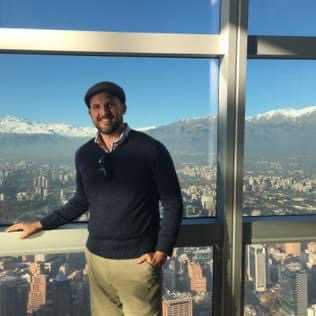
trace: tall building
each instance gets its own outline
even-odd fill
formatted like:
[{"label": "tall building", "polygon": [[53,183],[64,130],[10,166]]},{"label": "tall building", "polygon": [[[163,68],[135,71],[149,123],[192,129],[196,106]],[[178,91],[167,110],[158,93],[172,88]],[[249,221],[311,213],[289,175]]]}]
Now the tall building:
[{"label": "tall building", "polygon": [[90,315],[90,296],[89,285],[87,276],[86,277],[85,275],[81,281],[77,280],[76,282],[71,283],[72,293],[72,308],[73,315],[81,315],[85,316]]},{"label": "tall building", "polygon": [[29,286],[26,281],[13,276],[6,276],[0,279],[0,316],[9,316],[13,315],[20,316],[25,316],[26,314],[27,301],[27,297]]},{"label": "tall building", "polygon": [[307,309],[307,316],[316,316],[316,305],[312,305],[311,307]]},{"label": "tall building", "polygon": [[193,263],[189,263],[188,266],[188,273],[190,278],[191,284],[191,291],[198,292],[196,293],[202,292],[206,292],[207,290],[207,282],[206,277],[203,276],[203,271],[201,266],[199,263],[195,264]]},{"label": "tall building", "polygon": [[308,276],[308,302],[309,306],[311,304],[316,306],[315,303],[316,305],[316,265],[312,265],[310,269],[307,271],[309,271]]},{"label": "tall building", "polygon": [[202,248],[197,248],[194,252],[194,256],[197,262],[204,265],[208,265],[211,263],[213,255],[210,247],[200,247]]},{"label": "tall building", "polygon": [[280,268],[280,274],[279,278],[280,286],[280,297],[279,295],[280,304],[283,310],[290,315],[305,316],[307,312],[307,273],[302,267],[300,263],[289,263],[291,264],[282,265]]},{"label": "tall building", "polygon": [[310,242],[307,244],[307,248],[309,252],[309,253],[313,253],[316,252],[316,242]]},{"label": "tall building", "polygon": [[54,316],[68,316],[72,315],[72,295],[71,286],[69,281],[63,272],[59,272],[55,279],[52,283],[51,290],[52,300],[53,302]]},{"label": "tall building", "polygon": [[253,282],[256,291],[260,292],[266,290],[267,280],[267,255],[265,247],[262,245],[254,245],[256,244],[247,246],[247,272],[249,280]]},{"label": "tall building", "polygon": [[40,306],[45,304],[46,302],[46,292],[47,280],[47,276],[42,274],[37,274],[32,276],[31,288],[30,289],[28,303],[27,307],[28,311],[30,314],[35,310],[37,310]]},{"label": "tall building", "polygon": [[32,275],[40,274],[44,274],[45,272],[45,264],[43,262],[39,261],[34,261],[36,262],[31,263],[29,267],[29,271],[30,271]]},{"label": "tall building", "polygon": [[284,246],[284,250],[287,255],[292,255],[293,257],[297,257],[301,255],[301,243],[285,243]]},{"label": "tall building", "polygon": [[188,293],[184,293],[172,292],[168,291],[167,294],[163,295],[163,302],[162,306],[163,312],[163,316],[193,316],[193,311],[192,296]]}]

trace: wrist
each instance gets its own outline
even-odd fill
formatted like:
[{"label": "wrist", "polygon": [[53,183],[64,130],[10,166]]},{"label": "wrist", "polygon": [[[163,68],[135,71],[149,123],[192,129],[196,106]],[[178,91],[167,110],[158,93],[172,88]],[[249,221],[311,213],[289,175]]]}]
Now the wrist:
[{"label": "wrist", "polygon": [[157,250],[155,251],[157,252],[155,252],[158,257],[161,258],[166,259],[167,258],[167,254],[164,252]]},{"label": "wrist", "polygon": [[38,222],[35,222],[36,226],[37,229],[42,230],[43,230],[43,226],[40,221],[36,221]]}]

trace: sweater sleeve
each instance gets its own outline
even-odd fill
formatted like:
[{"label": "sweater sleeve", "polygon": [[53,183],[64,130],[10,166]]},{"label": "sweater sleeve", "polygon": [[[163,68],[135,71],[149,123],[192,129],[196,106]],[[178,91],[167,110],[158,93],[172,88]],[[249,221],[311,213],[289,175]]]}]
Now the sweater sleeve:
[{"label": "sweater sleeve", "polygon": [[40,220],[42,225],[45,230],[53,229],[59,226],[69,223],[83,214],[87,211],[89,204],[85,194],[80,173],[78,166],[78,153],[77,151],[75,160],[76,170],[76,191],[73,197],[63,206]]},{"label": "sweater sleeve", "polygon": [[175,244],[180,226],[183,212],[183,205],[181,191],[178,178],[175,169],[172,159],[166,148],[158,142],[156,154],[156,161],[154,169],[154,176],[160,199],[163,209],[163,217],[161,221],[156,250],[164,252],[171,256],[173,248]]}]

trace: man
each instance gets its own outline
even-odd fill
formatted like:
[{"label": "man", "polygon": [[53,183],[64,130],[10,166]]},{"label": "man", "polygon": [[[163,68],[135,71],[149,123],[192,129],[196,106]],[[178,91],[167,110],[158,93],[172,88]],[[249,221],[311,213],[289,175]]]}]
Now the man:
[{"label": "man", "polygon": [[[86,254],[91,294],[91,307],[93,316],[143,316],[161,315],[162,264],[172,252],[180,225],[183,207],[180,187],[171,157],[163,145],[146,134],[130,129],[122,119],[127,110],[125,93],[121,87],[111,82],[100,82],[91,87],[84,96],[90,117],[98,131],[95,139],[90,140],[77,150],[75,159],[76,171],[76,192],[73,198],[64,206],[45,217],[41,221],[15,224],[8,228],[8,232],[23,231],[21,238],[25,238],[43,229],[52,229],[76,219],[89,209],[90,217],[88,226],[89,234],[86,246]],[[159,200],[163,207],[163,218],[160,223]]]}]

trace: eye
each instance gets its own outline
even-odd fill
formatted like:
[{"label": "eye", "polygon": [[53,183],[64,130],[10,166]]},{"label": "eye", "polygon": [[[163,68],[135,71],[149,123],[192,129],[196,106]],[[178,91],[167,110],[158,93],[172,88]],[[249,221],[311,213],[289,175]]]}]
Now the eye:
[{"label": "eye", "polygon": [[100,109],[98,108],[101,107],[97,104],[95,104],[90,107],[94,110]]}]

